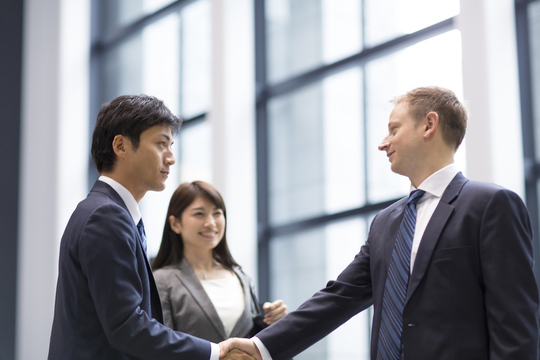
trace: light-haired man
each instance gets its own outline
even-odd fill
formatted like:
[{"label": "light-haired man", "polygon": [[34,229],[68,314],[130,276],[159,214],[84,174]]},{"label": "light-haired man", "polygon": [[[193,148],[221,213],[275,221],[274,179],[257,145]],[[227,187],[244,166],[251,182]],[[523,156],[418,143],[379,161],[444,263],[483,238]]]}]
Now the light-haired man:
[{"label": "light-haired man", "polygon": [[526,207],[515,193],[493,184],[469,180],[463,176],[454,163],[454,154],[464,137],[467,123],[467,111],[452,91],[437,87],[421,87],[395,99],[388,125],[388,134],[379,145],[379,150],[386,152],[393,171],[409,178],[411,182],[411,194],[378,213],[371,225],[367,241],[350,265],[333,281],[294,311],[250,340],[231,339],[221,344],[223,349],[238,348],[250,353],[257,359],[285,359],[294,356],[325,336],[353,316],[373,304],[374,308],[371,345],[371,360],[427,359],[516,360],[539,360],[539,295],[533,271],[532,229]]}]

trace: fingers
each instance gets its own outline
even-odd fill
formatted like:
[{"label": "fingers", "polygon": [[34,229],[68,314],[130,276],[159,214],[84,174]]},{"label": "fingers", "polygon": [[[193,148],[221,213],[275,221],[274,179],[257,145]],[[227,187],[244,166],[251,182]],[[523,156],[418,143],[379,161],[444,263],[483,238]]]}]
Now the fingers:
[{"label": "fingers", "polygon": [[[227,359],[234,359],[245,360],[253,358],[257,359],[261,359],[260,353],[258,349],[255,345],[252,340],[248,339],[235,338],[231,338],[222,342],[218,344],[220,348],[220,359],[224,358]],[[234,357],[230,358],[226,356],[230,353],[232,353],[235,348],[241,351],[234,351]],[[240,357],[242,352],[246,353],[250,355],[250,357]]]},{"label": "fingers", "polygon": [[219,359],[228,360],[254,360],[254,358],[248,354],[239,350],[235,349],[229,351],[227,355],[224,357]]},{"label": "fingers", "polygon": [[269,325],[275,322],[283,317],[287,314],[287,307],[282,300],[277,300],[272,303],[268,302],[263,304],[263,308],[265,312],[264,322]]},{"label": "fingers", "polygon": [[233,350],[234,348],[234,343],[233,339],[228,339],[218,344],[220,349],[220,353],[219,357],[221,358],[227,355],[229,351]]}]

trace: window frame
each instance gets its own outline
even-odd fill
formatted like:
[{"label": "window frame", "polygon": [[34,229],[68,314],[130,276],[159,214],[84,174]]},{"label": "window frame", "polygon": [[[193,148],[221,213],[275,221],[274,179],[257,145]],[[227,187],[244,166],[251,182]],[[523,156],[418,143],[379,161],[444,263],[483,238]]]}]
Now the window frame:
[{"label": "window frame", "polygon": [[520,99],[522,126],[523,151],[524,161],[525,202],[528,209],[533,230],[534,269],[537,281],[540,289],[540,241],[539,236],[540,228],[539,195],[538,183],[540,179],[540,163],[536,156],[535,145],[535,131],[534,116],[532,72],[529,29],[529,13],[528,8],[531,3],[540,3],[540,0],[516,0],[515,5],[516,27],[516,33],[519,79]]},{"label": "window frame", "polygon": [[[268,140],[269,136],[268,121],[268,103],[273,98],[293,91],[321,80],[330,75],[358,66],[364,71],[366,63],[408,47],[420,42],[455,29],[456,16],[444,20],[410,34],[406,34],[372,47],[364,47],[360,52],[332,63],[325,64],[313,69],[291,76],[284,80],[271,84],[267,78],[267,62],[265,0],[255,0],[255,64],[256,96],[256,154],[257,188],[258,244],[258,276],[259,296],[262,301],[270,301],[270,243],[274,236],[292,234],[328,224],[333,221],[362,215],[367,216],[372,213],[383,209],[400,199],[394,199],[377,203],[367,203],[363,206],[348,210],[297,221],[275,226],[271,225],[269,217],[269,147]],[[365,89],[367,80],[364,75],[361,86]]]},{"label": "window frame", "polygon": [[[132,22],[109,31],[102,31],[103,27],[103,22],[106,17],[104,12],[106,8],[103,3],[108,0],[91,0],[91,34],[90,57],[90,102],[89,140],[91,145],[91,138],[99,110],[103,102],[102,96],[105,92],[102,69],[104,68],[104,58],[107,53],[113,49],[118,47],[132,36],[140,32],[148,26],[158,21],[175,12],[181,12],[186,7],[199,0],[177,0],[155,11],[143,15]],[[191,126],[202,122],[207,121],[207,111],[187,118],[183,118],[182,121],[183,126]],[[92,186],[99,176],[93,162],[90,156],[88,163],[88,183],[90,187]]]}]

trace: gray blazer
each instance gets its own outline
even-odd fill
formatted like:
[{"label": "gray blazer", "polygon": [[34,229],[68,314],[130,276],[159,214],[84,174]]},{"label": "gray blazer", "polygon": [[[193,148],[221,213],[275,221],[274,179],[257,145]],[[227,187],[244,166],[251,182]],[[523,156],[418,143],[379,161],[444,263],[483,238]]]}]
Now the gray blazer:
[{"label": "gray blazer", "polygon": [[[216,343],[220,342],[228,338],[223,324],[213,304],[201,284],[192,267],[187,260],[183,259],[181,263],[156,270],[154,275],[162,305],[165,325],[175,330],[190,334]],[[263,313],[263,312],[255,296],[251,280],[238,266],[232,269],[241,282],[245,297],[245,306],[244,311],[233,329],[230,337],[249,337],[263,328],[259,325],[254,327],[255,323],[259,324],[263,323],[254,319]]]}]

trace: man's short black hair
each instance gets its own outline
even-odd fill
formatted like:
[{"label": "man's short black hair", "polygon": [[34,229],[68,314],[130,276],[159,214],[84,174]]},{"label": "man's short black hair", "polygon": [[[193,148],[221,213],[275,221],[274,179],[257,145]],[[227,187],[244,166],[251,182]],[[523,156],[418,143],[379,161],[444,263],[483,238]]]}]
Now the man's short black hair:
[{"label": "man's short black hair", "polygon": [[136,150],[139,145],[140,137],[141,133],[150,128],[157,125],[169,126],[174,137],[178,132],[181,125],[181,119],[173,114],[165,105],[163,101],[152,96],[144,95],[124,95],[116,98],[102,106],[97,118],[96,125],[93,134],[91,152],[94,162],[99,173],[112,171],[115,165],[116,157],[112,147],[113,139],[118,135],[122,135],[128,137]]}]

